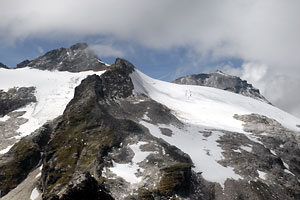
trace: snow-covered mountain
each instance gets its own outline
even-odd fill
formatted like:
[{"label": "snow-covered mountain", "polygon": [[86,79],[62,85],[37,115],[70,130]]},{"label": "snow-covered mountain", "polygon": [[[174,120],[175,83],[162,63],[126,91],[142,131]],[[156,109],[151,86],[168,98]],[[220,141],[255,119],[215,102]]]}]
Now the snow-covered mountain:
[{"label": "snow-covered mountain", "polygon": [[37,69],[46,70],[56,70],[60,71],[79,72],[85,71],[92,70],[96,71],[103,70],[108,66],[103,62],[94,54],[92,50],[89,49],[87,43],[78,43],[68,48],[62,48],[53,50],[48,52],[44,55],[30,61],[26,60],[17,65],[17,68],[29,67]]},{"label": "snow-covered mountain", "polygon": [[[116,59],[115,63],[101,71],[87,71],[77,72],[59,71],[39,65],[38,69],[33,66],[14,69],[0,69],[0,114],[0,154],[0,196],[5,199],[164,199],[300,199],[300,174],[299,119],[265,102],[216,88],[193,85],[183,85],[165,82],[153,79],[134,68],[132,64],[122,59]],[[79,61],[83,63],[90,61]]]},{"label": "snow-covered mountain", "polygon": [[178,78],[176,80],[172,81],[173,83],[189,85],[197,85],[211,87],[229,91],[256,99],[265,102],[270,103],[264,96],[260,94],[259,90],[253,87],[252,84],[246,83],[248,82],[239,78],[240,77],[233,76],[226,74],[219,70],[216,70],[218,71],[212,73],[206,74],[205,73],[197,74],[190,75]]}]

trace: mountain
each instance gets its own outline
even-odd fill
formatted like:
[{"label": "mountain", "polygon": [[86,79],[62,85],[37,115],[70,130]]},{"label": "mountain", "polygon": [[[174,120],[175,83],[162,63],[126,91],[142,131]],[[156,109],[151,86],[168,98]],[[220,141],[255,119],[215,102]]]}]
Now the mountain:
[{"label": "mountain", "polygon": [[17,68],[31,67],[32,68],[44,70],[56,70],[61,71],[78,72],[92,70],[103,70],[108,66],[100,60],[98,58],[88,47],[87,43],[78,43],[68,48],[64,48],[56,49],[46,53],[46,54],[35,59],[30,61],[26,60],[17,65]]},{"label": "mountain", "polygon": [[250,97],[271,104],[264,96],[260,94],[259,90],[253,87],[252,84],[248,84],[247,81],[240,79],[239,77],[233,76],[226,74],[219,70],[216,70],[218,71],[208,74],[203,73],[199,74],[195,74],[182,77],[176,79],[176,80],[172,81],[173,83],[189,85],[197,85],[210,87],[217,88]]},{"label": "mountain", "polygon": [[[138,70],[128,61],[118,58],[115,63],[101,71],[86,71],[75,73],[64,71],[41,70],[29,67],[13,69],[0,69],[0,79],[2,90],[2,102],[9,102],[21,88],[28,88],[22,97],[27,100],[12,107],[16,103],[7,104],[0,118],[0,180],[0,195],[2,200],[27,199],[71,200],[84,199],[190,199],[194,200],[225,199],[253,199],[257,200],[274,199],[300,199],[300,154],[299,119],[265,102],[211,87],[200,87],[196,85],[183,85],[165,82],[150,78]],[[9,78],[16,77],[15,81]]]},{"label": "mountain", "polygon": [[8,69],[8,67],[2,63],[0,61],[0,68],[3,68]]}]

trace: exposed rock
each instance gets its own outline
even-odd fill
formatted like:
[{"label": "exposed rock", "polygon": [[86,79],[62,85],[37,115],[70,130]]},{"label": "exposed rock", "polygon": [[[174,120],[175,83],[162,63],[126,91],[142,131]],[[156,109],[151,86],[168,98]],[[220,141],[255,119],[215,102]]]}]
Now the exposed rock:
[{"label": "exposed rock", "polygon": [[78,43],[68,48],[62,48],[53,50],[48,52],[44,55],[30,61],[26,60],[17,65],[17,68],[30,67],[43,70],[55,70],[62,71],[77,72],[91,70],[95,70],[97,71],[106,69],[106,65],[100,60],[97,57],[88,47],[87,43]]},{"label": "exposed rock", "polygon": [[[246,194],[252,198],[249,199],[300,199],[300,186],[299,181],[300,171],[299,167],[300,163],[300,138],[299,133],[290,130],[284,127],[275,120],[262,115],[254,114],[248,115],[234,115],[235,118],[243,121],[244,131],[245,131],[251,134],[247,135],[225,131],[223,131],[225,134],[220,138],[219,142],[224,151],[223,155],[226,158],[219,162],[226,166],[233,166],[236,172],[243,175],[245,181],[249,180],[251,184],[251,188],[248,192],[249,184],[247,187],[244,182],[240,186],[233,181],[229,181],[232,186],[226,185],[227,190],[233,190],[228,193],[233,193],[246,199]],[[247,191],[247,192],[243,194],[234,189],[240,187]],[[259,190],[254,190],[259,187]]]},{"label": "exposed rock", "polygon": [[14,110],[24,106],[32,102],[36,102],[36,97],[34,96],[35,88],[33,87],[21,87],[19,88],[12,88],[10,89],[6,92],[2,90],[0,90],[0,117],[5,115],[10,112]]},{"label": "exposed rock", "polygon": [[185,196],[189,195],[190,191],[191,179],[192,172],[191,174],[191,168],[190,164],[186,163],[177,163],[172,165],[171,165],[161,169],[162,173],[162,176],[159,185],[158,189],[158,193],[162,195],[162,198],[167,198],[176,194],[180,194],[181,196]]},{"label": "exposed rock", "polygon": [[28,66],[31,62],[29,60],[25,60],[21,62],[22,63],[17,64],[16,68],[23,68]]},{"label": "exposed rock", "polygon": [[7,114],[8,117],[9,118],[4,121],[0,121],[0,150],[1,150],[5,149],[14,144],[17,142],[16,136],[20,135],[19,134],[19,132],[17,131],[20,126],[28,121],[28,120],[22,117],[20,117],[26,113],[23,111],[14,111]]},{"label": "exposed rock", "polygon": [[9,69],[7,66],[0,62],[0,68]]},{"label": "exposed rock", "polygon": [[199,74],[190,75],[183,77],[181,77],[171,82],[173,82],[173,83],[189,85],[197,85],[211,87],[220,89],[251,97],[267,103],[271,104],[264,96],[260,94],[259,90],[255,88],[250,84],[248,84],[246,80],[241,80],[239,77],[228,75],[218,70],[216,72],[208,74],[203,74],[205,73]]},{"label": "exposed rock", "polygon": [[34,133],[34,134],[23,138],[11,148],[9,152],[0,157],[0,186],[1,196],[3,196],[21,183],[34,168],[36,168],[41,161],[42,155],[43,149],[44,151],[45,146],[50,138],[50,134],[52,130],[49,125],[45,125]]},{"label": "exposed rock", "polygon": [[63,194],[61,198],[60,198],[56,195],[50,198],[50,199],[55,200],[55,199],[66,200],[80,200],[84,199],[95,200],[104,200],[102,199],[109,200],[113,200],[113,199],[106,189],[96,181],[96,179],[92,177],[89,173],[75,173],[72,179],[72,180],[67,187],[67,191]]},{"label": "exposed rock", "polygon": [[[38,168],[37,168],[33,171],[29,173],[26,179],[15,188],[12,190],[6,195],[1,198],[1,200],[29,200],[33,199],[31,197],[33,191],[36,190],[36,192],[42,192],[37,189],[39,188],[38,185],[40,177],[40,173],[41,173],[40,167]],[[41,194],[39,194],[36,200],[42,200]]]}]

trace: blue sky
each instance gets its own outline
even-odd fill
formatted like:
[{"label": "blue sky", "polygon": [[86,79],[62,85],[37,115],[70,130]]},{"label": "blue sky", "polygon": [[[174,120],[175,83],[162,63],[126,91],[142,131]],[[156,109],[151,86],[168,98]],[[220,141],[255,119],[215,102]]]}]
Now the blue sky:
[{"label": "blue sky", "polygon": [[[241,59],[233,58],[209,59],[211,58],[197,58],[198,54],[185,47],[180,47],[169,49],[153,49],[131,42],[121,41],[115,40],[113,46],[117,53],[110,55],[101,55],[101,52],[97,53],[98,57],[105,62],[109,64],[114,63],[116,57],[121,57],[126,59],[133,63],[138,69],[150,76],[162,80],[171,81],[178,77],[194,73],[211,72],[223,67],[225,65],[229,65],[237,67],[240,67],[243,62]],[[89,46],[98,45],[104,40],[101,36],[97,37],[93,36],[87,36],[87,37],[69,40],[54,40],[30,38],[26,39],[21,42],[17,42],[11,46],[0,47],[0,62],[10,67],[14,67],[19,63],[26,59],[30,60],[42,55],[51,50],[62,47],[66,48],[78,42],[87,42]]]},{"label": "blue sky", "polygon": [[2,0],[0,4],[0,62],[12,67],[25,59],[32,59],[50,50],[61,47],[68,47],[77,42],[87,42],[102,60],[108,63],[112,63],[116,57],[122,57],[129,60],[139,69],[152,77],[168,81],[183,75],[204,72],[211,72],[219,69],[247,80],[260,90],[264,96],[277,106],[291,113],[300,117],[300,58],[299,54],[300,50],[300,1],[296,0],[279,1],[265,0],[240,1],[236,0],[191,0],[187,1],[175,0],[150,1],[144,0],[128,0],[124,1],[112,0]]}]

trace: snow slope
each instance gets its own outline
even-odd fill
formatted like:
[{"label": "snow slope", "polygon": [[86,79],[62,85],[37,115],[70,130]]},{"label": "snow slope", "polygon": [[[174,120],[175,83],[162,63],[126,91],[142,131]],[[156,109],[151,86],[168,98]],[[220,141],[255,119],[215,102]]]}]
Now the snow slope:
[{"label": "snow slope", "polygon": [[300,129],[295,125],[300,124],[300,119],[297,118],[275,107],[248,97],[222,90],[208,87],[185,85],[181,85],[155,80],[136,70],[131,76],[135,88],[135,92],[145,94],[154,100],[165,105],[175,112],[175,115],[182,120],[193,124],[202,125],[217,129],[222,129],[230,131],[244,132],[242,128],[242,122],[233,118],[234,114],[248,114],[255,113],[263,115],[276,120],[284,126],[292,130],[300,131]]},{"label": "snow slope", "polygon": [[[146,116],[139,123],[146,127],[153,136],[164,139],[167,142],[177,147],[190,156],[195,166],[194,170],[197,172],[202,172],[203,177],[209,181],[218,182],[224,189],[224,184],[227,179],[243,179],[240,175],[236,174],[233,168],[222,166],[218,161],[223,160],[222,149],[217,141],[224,133],[215,129],[244,133],[251,140],[255,142],[260,143],[254,136],[243,131],[242,122],[232,117],[236,114],[246,114],[257,113],[275,119],[288,128],[299,131],[300,129],[295,126],[300,123],[299,119],[275,107],[263,102],[247,97],[218,89],[207,87],[174,84],[153,79],[136,70],[131,76],[134,86],[135,93],[142,93],[148,96],[154,100],[170,108],[173,112],[181,121],[185,123],[184,127],[179,128],[172,125],[158,124],[151,124]],[[173,134],[171,137],[163,135],[160,128],[167,128],[171,130]],[[242,150],[251,151],[251,147],[242,146]],[[208,130],[211,134],[209,135],[204,134]]]},{"label": "snow slope", "polygon": [[[19,69],[0,69],[0,89],[6,91],[10,88],[17,87],[28,87],[32,86],[36,87],[36,93],[37,103],[32,103],[24,107],[19,109],[19,111],[27,111],[22,117],[28,119],[26,123],[20,126],[18,130],[20,133],[20,137],[26,136],[41,126],[46,122],[55,118],[62,114],[66,106],[73,97],[75,87],[80,84],[81,80],[92,74],[96,74],[100,75],[105,71],[96,72],[92,71],[88,71],[77,73],[53,71],[41,70],[29,68],[23,68]],[[3,117],[2,121],[6,121],[7,117]]]}]

